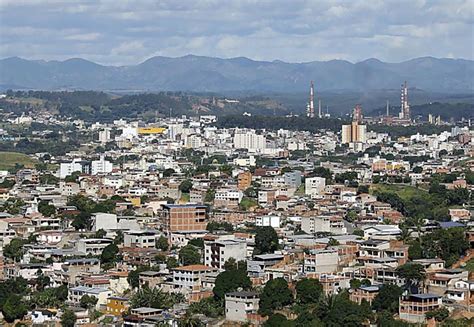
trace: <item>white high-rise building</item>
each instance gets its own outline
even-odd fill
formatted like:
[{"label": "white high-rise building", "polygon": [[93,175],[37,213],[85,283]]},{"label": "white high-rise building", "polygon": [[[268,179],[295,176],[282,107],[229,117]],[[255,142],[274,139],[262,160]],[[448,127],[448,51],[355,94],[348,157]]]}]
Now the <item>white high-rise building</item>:
[{"label": "white high-rise building", "polygon": [[64,178],[69,175],[70,175],[75,172],[79,172],[88,174],[89,172],[90,167],[90,163],[82,160],[80,158],[76,158],[71,161],[72,162],[61,163],[59,169],[59,178],[63,179]]},{"label": "white high-rise building", "polygon": [[250,151],[261,150],[266,149],[266,140],[265,136],[257,134],[253,131],[241,131],[237,130],[234,135],[233,144],[234,144],[234,148],[239,149],[249,149]]},{"label": "white high-rise building", "polygon": [[105,159],[102,155],[99,160],[92,161],[91,166],[91,174],[94,175],[113,172],[112,171],[113,167],[113,164]]},{"label": "white high-rise building", "polygon": [[186,136],[185,143],[186,148],[199,149],[203,146],[202,138],[200,136],[194,134]]},{"label": "white high-rise building", "polygon": [[108,128],[102,129],[104,130],[99,131],[99,142],[103,144],[104,144],[110,141],[111,140],[111,136],[110,129]]},{"label": "white high-rise building", "polygon": [[305,179],[305,194],[308,195],[312,197],[320,194],[323,192],[326,185],[326,181],[325,178],[321,177],[311,177]]}]

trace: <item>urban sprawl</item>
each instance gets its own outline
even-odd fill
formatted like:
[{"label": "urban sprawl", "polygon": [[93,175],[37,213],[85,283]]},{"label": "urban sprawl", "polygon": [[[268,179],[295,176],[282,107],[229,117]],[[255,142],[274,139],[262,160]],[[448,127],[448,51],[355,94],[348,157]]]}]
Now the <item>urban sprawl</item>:
[{"label": "urban sprawl", "polygon": [[[473,326],[474,268],[473,244],[474,133],[468,120],[446,123],[433,116],[427,124],[446,127],[441,132],[400,135],[369,128],[374,122],[392,129],[422,126],[410,112],[407,83],[402,84],[399,112],[378,117],[365,117],[359,104],[337,130],[252,129],[240,126],[225,128],[215,125],[221,117],[213,115],[180,116],[158,117],[153,122],[121,118],[108,122],[91,122],[46,111],[2,112],[0,166],[0,304],[4,324],[48,326],[100,325],[129,326],[312,326]],[[329,119],[314,98],[314,87],[311,82],[306,119],[322,120]],[[14,93],[3,95],[3,100],[16,101]]]}]

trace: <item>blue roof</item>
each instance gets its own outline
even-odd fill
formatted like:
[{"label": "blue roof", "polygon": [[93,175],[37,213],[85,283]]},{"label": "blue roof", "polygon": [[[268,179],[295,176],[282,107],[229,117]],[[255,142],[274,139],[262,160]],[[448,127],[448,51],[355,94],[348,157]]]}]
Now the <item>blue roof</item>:
[{"label": "blue roof", "polygon": [[187,208],[185,207],[191,208],[195,207],[202,208],[207,208],[207,206],[206,205],[190,204],[163,204],[161,205],[165,208],[178,208],[182,207]]},{"label": "blue roof", "polygon": [[435,298],[439,298],[440,296],[433,294],[426,293],[422,294],[411,294],[408,296],[421,299],[428,299]]},{"label": "blue roof", "polygon": [[461,223],[450,221],[446,221],[448,222],[440,222],[438,223],[441,228],[444,229],[456,227],[465,227],[465,225]]}]

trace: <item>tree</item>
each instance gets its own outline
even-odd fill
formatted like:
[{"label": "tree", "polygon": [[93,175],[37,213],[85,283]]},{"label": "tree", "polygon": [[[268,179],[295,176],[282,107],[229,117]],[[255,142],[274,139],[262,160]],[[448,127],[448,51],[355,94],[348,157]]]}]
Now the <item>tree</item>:
[{"label": "tree", "polygon": [[130,304],[132,308],[143,307],[149,307],[159,309],[169,309],[175,304],[183,301],[184,299],[182,294],[168,293],[164,292],[158,288],[151,289],[148,287],[144,287],[133,294],[130,300]]},{"label": "tree", "polygon": [[123,243],[124,241],[124,235],[122,231],[120,230],[119,229],[116,233],[116,235],[114,239],[114,244],[119,245]]},{"label": "tree", "polygon": [[76,315],[72,310],[66,309],[62,315],[61,318],[61,326],[66,327],[74,327],[77,320],[77,316]]},{"label": "tree", "polygon": [[179,186],[179,190],[184,193],[189,193],[193,186],[193,184],[191,180],[187,179],[183,181],[182,181],[180,185]]},{"label": "tree", "polygon": [[336,246],[340,245],[339,241],[338,241],[335,239],[331,237],[330,236],[328,243],[327,242],[327,247]]},{"label": "tree", "polygon": [[251,288],[252,284],[247,274],[246,270],[238,269],[240,270],[227,270],[221,273],[217,276],[213,290],[214,296],[218,299],[224,299],[225,294],[229,292],[235,291],[240,288],[247,290]]},{"label": "tree", "polygon": [[156,241],[156,248],[160,249],[162,251],[167,251],[169,247],[168,239],[164,236],[162,234]]},{"label": "tree", "polygon": [[178,261],[173,257],[168,257],[166,262],[167,268],[168,269],[172,269],[178,267],[179,265]]},{"label": "tree", "polygon": [[424,316],[428,319],[434,318],[438,322],[446,320],[449,316],[449,310],[445,307],[444,307],[431,311],[427,312]]},{"label": "tree", "polygon": [[413,240],[409,246],[408,252],[408,256],[410,260],[415,260],[423,258],[423,249],[421,246],[420,242],[417,240]]},{"label": "tree", "polygon": [[199,264],[201,261],[201,254],[200,254],[198,249],[195,247],[191,245],[185,245],[179,252],[179,260],[182,264],[186,266],[186,265]]},{"label": "tree", "polygon": [[236,270],[238,269],[246,271],[247,265],[246,261],[242,261],[236,262],[236,260],[232,257],[230,257],[224,264],[223,268],[227,271],[228,270]]},{"label": "tree", "polygon": [[203,299],[198,302],[195,302],[190,305],[188,312],[191,314],[201,314],[211,318],[217,318],[224,315],[224,302],[213,297],[209,297]]},{"label": "tree", "polygon": [[317,303],[323,294],[323,288],[320,282],[316,279],[302,279],[296,283],[296,299],[298,303],[303,304]]},{"label": "tree", "polygon": [[421,173],[422,173],[423,169],[421,166],[415,166],[412,170],[413,172],[418,174]]},{"label": "tree", "polygon": [[285,279],[281,278],[277,278],[268,281],[265,286],[260,296],[259,307],[259,313],[263,315],[270,315],[273,311],[277,309],[281,309],[286,306],[291,304],[293,301],[293,297],[291,292],[288,287],[288,284]]},{"label": "tree", "polygon": [[19,238],[15,238],[10,241],[10,243],[4,246],[3,253],[4,257],[8,258],[14,261],[20,261],[23,255],[23,246],[28,242],[24,239]]},{"label": "tree", "polygon": [[261,227],[257,228],[257,232],[255,238],[255,253],[258,254],[272,253],[277,250],[279,245],[278,240],[278,236],[276,232],[273,227],[269,226],[264,226],[266,227]]},{"label": "tree", "polygon": [[49,217],[56,213],[56,209],[54,205],[50,205],[47,201],[40,201],[38,204],[38,210],[43,216],[48,217]]},{"label": "tree", "polygon": [[359,185],[357,192],[359,194],[365,193],[369,193],[369,186],[367,185]]},{"label": "tree", "polygon": [[175,170],[171,168],[167,168],[169,169],[165,169],[163,172],[163,177],[168,177],[172,176],[175,172]]},{"label": "tree", "polygon": [[404,279],[406,284],[406,285],[410,287],[414,285],[418,286],[420,282],[424,280],[425,275],[424,271],[424,267],[420,264],[412,262],[409,262],[405,264],[396,268],[396,271],[399,277]]},{"label": "tree", "polygon": [[94,238],[104,238],[107,234],[107,233],[104,229],[100,229],[96,231],[94,235]]},{"label": "tree", "polygon": [[293,322],[287,319],[284,315],[278,313],[276,314],[272,314],[268,319],[263,325],[263,327],[291,327],[295,326]]},{"label": "tree", "polygon": [[85,309],[88,309],[93,307],[97,304],[98,300],[96,297],[92,296],[90,296],[86,294],[87,295],[83,295],[80,300],[80,306]]},{"label": "tree", "polygon": [[193,246],[202,250],[204,249],[204,240],[201,238],[194,238],[189,241],[188,244]]},{"label": "tree", "polygon": [[23,302],[21,296],[14,294],[8,295],[8,297],[2,308],[2,313],[6,321],[10,323],[14,322],[17,319],[22,319],[28,312],[27,308]]},{"label": "tree", "polygon": [[354,229],[352,234],[355,235],[362,237],[364,237],[364,231],[360,229]]},{"label": "tree", "polygon": [[129,272],[127,279],[128,282],[132,289],[140,287],[139,286],[139,274],[144,271],[150,270],[150,267],[146,266],[139,266],[134,270]]},{"label": "tree", "polygon": [[346,215],[346,220],[349,222],[354,222],[358,217],[358,215],[356,211],[354,210],[349,210]]},{"label": "tree", "polygon": [[469,243],[466,239],[464,229],[457,227],[456,228],[440,229],[434,231],[434,232],[427,234],[422,237],[423,251],[427,258],[434,258],[439,257],[446,261],[446,266],[450,266],[459,259],[460,256],[464,254],[467,249],[469,249]]},{"label": "tree", "polygon": [[35,282],[36,284],[36,289],[39,291],[43,291],[47,285],[48,286],[49,286],[51,281],[49,277],[44,275],[40,268],[39,270],[38,268],[36,280]]},{"label": "tree", "polygon": [[391,284],[384,284],[379,290],[379,292],[374,299],[372,303],[372,308],[378,312],[381,311],[387,311],[393,314],[398,312],[399,301],[399,297],[402,295],[403,291],[399,286]]},{"label": "tree", "polygon": [[206,202],[213,202],[215,197],[215,189],[211,188],[207,189],[204,200]]},{"label": "tree", "polygon": [[330,170],[330,169],[322,167],[317,167],[310,173],[309,177],[322,177],[326,179],[326,183],[329,184],[331,181],[332,177],[332,173]]},{"label": "tree", "polygon": [[113,243],[111,243],[104,248],[101,254],[101,255],[100,259],[102,264],[107,266],[111,266],[120,259],[117,255],[118,255],[119,251],[119,249],[117,245]]}]

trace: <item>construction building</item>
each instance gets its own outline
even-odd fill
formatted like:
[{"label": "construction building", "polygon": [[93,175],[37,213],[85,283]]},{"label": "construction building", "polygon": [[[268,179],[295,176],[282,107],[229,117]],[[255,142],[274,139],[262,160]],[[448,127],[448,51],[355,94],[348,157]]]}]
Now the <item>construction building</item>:
[{"label": "construction building", "polygon": [[207,206],[202,205],[188,204],[178,205],[180,204],[168,204],[162,205],[163,209],[163,215],[165,230],[168,232],[181,232],[202,231],[206,229],[207,221]]}]

